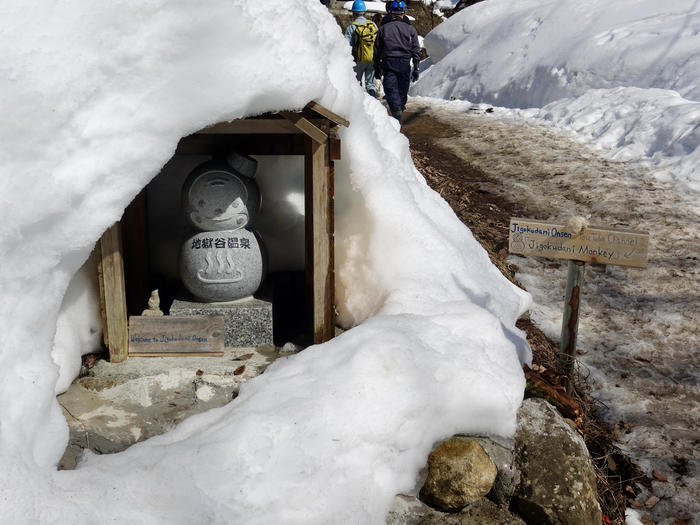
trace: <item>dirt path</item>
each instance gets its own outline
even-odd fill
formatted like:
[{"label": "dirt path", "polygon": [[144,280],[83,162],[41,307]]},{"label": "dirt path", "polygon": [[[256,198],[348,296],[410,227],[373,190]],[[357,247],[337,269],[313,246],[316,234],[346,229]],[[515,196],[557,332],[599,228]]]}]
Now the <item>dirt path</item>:
[{"label": "dirt path", "polygon": [[666,523],[700,514],[700,463],[696,450],[700,440],[700,405],[698,349],[700,338],[700,303],[698,299],[697,248],[700,244],[698,208],[693,196],[682,195],[657,180],[651,173],[637,166],[605,160],[591,150],[545,128],[505,120],[485,111],[457,112],[411,100],[402,130],[410,139],[416,165],[485,246],[504,273],[512,273],[533,295],[532,319],[552,340],[558,341],[567,263],[549,259],[507,256],[508,223],[511,216],[556,220],[576,215],[590,216],[590,223],[649,231],[652,236],[647,270],[587,264],[579,339],[581,373],[587,376],[621,447],[650,475],[655,471],[669,482],[654,480],[651,491],[638,494],[636,500],[645,503],[653,493],[661,500],[648,511],[657,523]]}]

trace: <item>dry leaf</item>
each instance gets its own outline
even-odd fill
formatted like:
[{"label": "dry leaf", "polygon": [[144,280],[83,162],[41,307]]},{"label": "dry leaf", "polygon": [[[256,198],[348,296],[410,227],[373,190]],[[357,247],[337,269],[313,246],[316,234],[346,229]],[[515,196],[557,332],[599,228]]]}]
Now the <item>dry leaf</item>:
[{"label": "dry leaf", "polygon": [[245,365],[242,365],[235,369],[234,374],[234,375],[238,375],[242,374],[245,370]]},{"label": "dry leaf", "polygon": [[204,374],[203,370],[199,369],[196,371],[196,375],[198,376],[202,376]]},{"label": "dry leaf", "polygon": [[611,455],[607,454],[606,457],[606,462],[609,469],[609,470],[613,471],[613,472],[617,470],[617,465]]},{"label": "dry leaf", "polygon": [[629,493],[634,496],[636,496],[635,492],[634,491],[631,486],[627,485],[626,487],[625,485],[625,491]]},{"label": "dry leaf", "polygon": [[649,509],[653,508],[660,500],[661,499],[656,496],[652,496],[645,502],[645,506],[648,510]]},{"label": "dry leaf", "polygon": [[652,473],[653,477],[657,480],[663,482],[668,482],[668,478],[664,476],[658,472],[654,470]]},{"label": "dry leaf", "polygon": [[685,518],[687,519],[679,519],[674,521],[673,524],[674,525],[690,525],[690,518]]},{"label": "dry leaf", "polygon": [[243,355],[237,358],[237,360],[247,360],[253,357],[254,354],[253,353],[250,353]]}]

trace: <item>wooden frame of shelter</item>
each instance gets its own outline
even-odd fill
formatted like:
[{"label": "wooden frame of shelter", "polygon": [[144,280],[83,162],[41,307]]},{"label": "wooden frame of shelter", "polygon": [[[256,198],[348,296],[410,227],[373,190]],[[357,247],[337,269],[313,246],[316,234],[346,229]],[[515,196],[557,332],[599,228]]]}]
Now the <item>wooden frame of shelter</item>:
[{"label": "wooden frame of shelter", "polygon": [[[303,155],[305,159],[305,257],[307,296],[311,298],[314,343],[324,342],[332,338],[334,333],[334,161],[340,159],[340,141],[337,136],[337,127],[350,125],[348,121],[315,102],[309,102],[302,111],[294,112],[285,111],[213,125],[180,140],[176,154],[225,154],[234,149],[249,155]],[[102,307],[104,338],[112,362],[124,361],[128,355],[128,325],[127,302],[145,305],[148,294],[146,253],[147,253],[145,192],[143,192],[126,208],[122,219],[104,233],[99,244],[100,254],[99,279]]]}]

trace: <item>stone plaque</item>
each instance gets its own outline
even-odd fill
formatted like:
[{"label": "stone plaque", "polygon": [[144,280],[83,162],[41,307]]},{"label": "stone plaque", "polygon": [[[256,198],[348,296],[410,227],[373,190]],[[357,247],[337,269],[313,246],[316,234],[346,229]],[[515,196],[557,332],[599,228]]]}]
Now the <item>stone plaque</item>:
[{"label": "stone plaque", "polygon": [[643,268],[646,267],[649,235],[645,232],[604,228],[595,226],[586,227],[578,233],[573,233],[570,227],[563,224],[546,222],[529,219],[511,218],[509,233],[509,253],[514,254],[537,256]]},{"label": "stone plaque", "polygon": [[129,356],[162,356],[195,354],[200,355],[223,355],[225,332],[225,321],[223,316],[201,316],[174,317],[130,316],[129,321]]}]

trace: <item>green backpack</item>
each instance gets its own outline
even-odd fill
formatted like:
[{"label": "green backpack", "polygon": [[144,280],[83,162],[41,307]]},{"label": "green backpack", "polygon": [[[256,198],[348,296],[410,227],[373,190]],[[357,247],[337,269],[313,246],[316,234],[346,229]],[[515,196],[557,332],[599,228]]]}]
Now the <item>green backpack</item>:
[{"label": "green backpack", "polygon": [[369,63],[373,62],[374,45],[378,31],[376,26],[372,21],[368,21],[364,24],[360,24],[356,22],[353,22],[355,29],[353,51],[353,56],[358,62],[365,63]]}]

